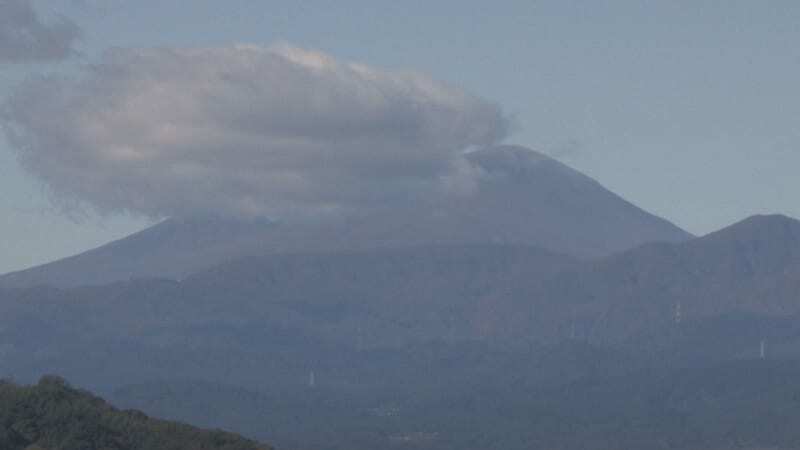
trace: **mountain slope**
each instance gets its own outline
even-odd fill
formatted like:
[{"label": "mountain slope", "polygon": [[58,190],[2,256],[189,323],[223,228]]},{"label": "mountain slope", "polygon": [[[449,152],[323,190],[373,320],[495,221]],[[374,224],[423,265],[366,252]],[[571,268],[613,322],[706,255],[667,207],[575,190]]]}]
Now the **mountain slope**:
[{"label": "mountain slope", "polygon": [[[118,385],[146,385],[128,392],[127,400],[145,402],[169,415],[223,426],[273,401],[281,408],[262,414],[283,430],[268,430],[271,443],[324,445],[340,436],[342,448],[377,448],[406,438],[426,448],[524,448],[533,439],[550,448],[585,448],[592,436],[604,436],[596,448],[660,448],[661,437],[676,437],[675,448],[720,448],[731,428],[708,392],[712,378],[675,394],[676,402],[659,397],[671,380],[660,375],[678,369],[701,375],[710,366],[758,367],[762,340],[766,363],[783,358],[794,368],[800,356],[800,222],[783,216],[756,216],[712,234],[686,242],[649,244],[599,261],[578,261],[537,248],[512,245],[447,245],[326,253],[264,255],[242,258],[194,274],[182,280],[146,279],[79,288],[36,288],[0,290],[0,357],[13,376],[25,380],[53,370],[111,393]],[[233,400],[229,415],[213,411],[213,404],[193,398],[208,382],[261,393],[266,397]],[[160,389],[147,381],[195,379],[200,389],[174,390],[176,410],[162,410]],[[684,422],[716,431],[708,439],[682,433]],[[709,396],[712,400],[696,414],[680,405]],[[763,433],[743,433],[748,443],[770,443]],[[795,440],[785,423],[776,432],[787,433],[775,446]],[[598,429],[590,425],[607,413],[615,415]],[[629,411],[644,414],[645,422],[632,423]],[[257,419],[238,431],[257,432]],[[736,425],[752,419],[751,415],[739,414]],[[757,396],[755,386],[747,385],[747,396]],[[719,401],[736,404],[735,394]],[[623,397],[632,388],[637,397]],[[564,392],[548,394],[566,384]],[[736,391],[737,379],[727,388]]]},{"label": "mountain slope", "polygon": [[0,277],[0,286],[19,287],[47,284],[58,286],[101,284],[134,278],[157,277],[180,279],[223,262],[245,256],[282,253],[336,252],[429,245],[494,244],[539,246],[548,250],[581,258],[601,257],[648,242],[661,241],[678,242],[691,238],[689,234],[666,221],[645,212],[604,188],[594,180],[550,158],[522,147],[503,146],[470,153],[468,158],[480,174],[476,188],[468,194],[454,195],[442,202],[318,223],[290,224],[256,220],[238,221],[223,219],[171,219],[128,237],[76,256]]},{"label": "mountain slope", "polygon": [[[711,235],[678,244],[650,244],[601,261],[580,262],[533,247],[493,245],[435,246],[339,253],[272,255],[244,258],[195,274],[181,281],[143,280],[92,287],[64,289],[44,288],[0,291],[0,337],[5,359],[16,366],[20,375],[37,373],[51,366],[73,379],[111,380],[142,376],[188,376],[205,371],[221,378],[220,365],[207,362],[211,354],[227,360],[229,368],[250,363],[252,370],[234,371],[242,383],[270,374],[274,379],[296,380],[306,375],[310,364],[356,367],[348,358],[360,359],[369,349],[398,348],[430,342],[495,341],[518,347],[539,343],[552,344],[572,338],[639,354],[648,352],[691,361],[758,355],[760,340],[768,340],[770,354],[800,355],[800,333],[792,320],[800,315],[800,222],[777,216],[753,218]],[[85,353],[86,345],[99,350],[76,360],[69,355]],[[124,357],[132,352],[146,364],[133,364]]]},{"label": "mountain slope", "polygon": [[137,411],[120,411],[113,408],[102,400],[87,393],[70,388],[60,378],[49,376],[44,378],[35,386],[19,386],[4,381],[0,382],[0,448],[7,450],[41,449],[46,450],[168,450],[182,449],[205,450],[267,450],[272,448],[229,433],[196,429],[187,425],[152,419]]},{"label": "mountain slope", "polygon": [[[504,295],[494,301],[505,305],[507,315],[512,316],[520,307],[520,301],[539,312],[536,327],[544,335],[564,337],[571,333],[590,339],[620,343],[626,341],[634,345],[643,345],[651,339],[666,339],[669,334],[676,338],[694,327],[700,333],[702,320],[739,320],[744,317],[753,324],[792,317],[800,313],[800,222],[784,216],[754,216],[717,232],[683,243],[649,244],[601,261],[590,262],[560,274],[535,286],[529,291]],[[519,327],[529,329],[532,324],[520,322]]]},{"label": "mountain slope", "polygon": [[[0,352],[17,377],[27,378],[51,369],[81,383],[104,382],[205,373],[220,376],[230,370],[244,379],[296,380],[307,376],[307,363],[340,365],[350,357],[362,357],[364,351],[384,347],[397,347],[434,340],[458,341],[483,338],[492,328],[492,305],[481,302],[488,292],[519,290],[575,264],[575,260],[532,247],[476,245],[472,246],[440,246],[330,254],[271,255],[241,259],[192,276],[180,282],[150,279],[115,283],[110,285],[64,289],[43,287],[0,292]],[[251,365],[248,370],[232,370],[240,364]],[[228,367],[221,367],[216,358],[228,361]]]}]

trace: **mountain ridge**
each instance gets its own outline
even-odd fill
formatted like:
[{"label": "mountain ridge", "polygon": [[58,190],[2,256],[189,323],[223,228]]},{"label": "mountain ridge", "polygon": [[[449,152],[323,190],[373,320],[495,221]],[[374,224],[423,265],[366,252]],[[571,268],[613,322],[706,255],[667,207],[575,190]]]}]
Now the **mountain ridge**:
[{"label": "mountain ridge", "polygon": [[[722,413],[708,404],[701,418],[660,399],[664,389],[673,392],[669,378],[658,375],[683,370],[700,375],[707,367],[757,367],[779,360],[800,362],[800,222],[783,216],[752,217],[706,236],[679,243],[652,243],[600,260],[581,261],[534,247],[492,244],[362,250],[336,253],[276,254],[239,258],[179,280],[145,279],[73,288],[41,287],[0,291],[0,356],[15,378],[27,380],[53,371],[110,393],[122,386],[141,386],[122,396],[156,412],[209,425],[230,424],[245,416],[241,432],[258,433],[262,424],[247,415],[271,403],[278,409],[258,414],[281,429],[262,431],[269,442],[321,448],[381,448],[393,439],[416,439],[427,448],[450,450],[456,440],[465,438],[463,448],[482,448],[539,425],[533,436],[567,444],[555,448],[584,448],[592,427],[576,442],[559,425],[565,416],[577,426],[604,415],[591,413],[594,401],[605,401],[619,428],[636,441],[639,432],[628,411],[647,412],[652,396],[660,403],[652,427],[663,417],[681,417],[711,424]],[[192,398],[206,383],[230,385],[237,398],[231,401],[244,409],[230,415],[211,410],[214,400]],[[168,411],[157,401],[163,388],[148,381],[196,379],[198,388],[170,390],[176,408]],[[704,378],[698,388],[677,386],[678,405],[701,394],[713,380]],[[648,440],[681,431],[679,422],[644,434]],[[597,445],[601,448],[651,448],[631,442],[629,446]],[[636,385],[639,399],[618,394]],[[527,448],[524,442],[509,442],[508,448]],[[252,403],[249,392],[265,394]],[[722,398],[735,405],[735,398],[722,393]],[[492,435],[491,442],[471,439]],[[454,410],[460,421],[450,426]],[[652,384],[652,373],[664,381]],[[748,392],[756,399],[758,385]]]},{"label": "mountain ridge", "polygon": [[604,188],[600,183],[545,155],[517,146],[501,146],[477,151],[466,155],[478,174],[476,187],[469,194],[455,194],[442,201],[321,222],[290,223],[262,220],[238,220],[219,218],[169,219],[132,235],[77,255],[32,268],[0,276],[0,286],[19,287],[47,284],[62,286],[95,285],[141,277],[159,277],[179,279],[237,257],[276,254],[330,252],[451,244],[501,244],[536,246],[582,259],[602,257],[652,241],[685,241],[693,236],[669,222],[644,211]]},{"label": "mountain ridge", "polygon": [[[551,326],[576,323],[582,334],[595,334],[597,339],[629,340],[635,345],[637,333],[653,332],[657,329],[666,332],[678,321],[685,322],[713,317],[725,313],[739,313],[781,317],[800,313],[800,305],[795,294],[800,287],[800,221],[781,215],[751,217],[699,238],[679,243],[651,243],[604,259],[569,268],[526,292],[516,293],[516,297],[535,299],[537,307],[552,314],[540,325]],[[499,303],[510,302],[509,313],[518,307],[512,299],[498,299]],[[547,299],[558,299],[556,305]]]}]

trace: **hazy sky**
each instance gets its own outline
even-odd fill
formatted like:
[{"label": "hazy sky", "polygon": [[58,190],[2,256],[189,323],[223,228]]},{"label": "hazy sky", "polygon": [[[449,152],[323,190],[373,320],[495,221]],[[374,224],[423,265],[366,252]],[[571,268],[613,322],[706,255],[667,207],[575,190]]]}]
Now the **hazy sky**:
[{"label": "hazy sky", "polygon": [[[382,99],[379,105],[369,100],[346,104],[349,119],[375,111],[382,118],[408,118],[407,134],[391,135],[388,141],[400,146],[412,141],[438,151],[434,159],[406,158],[399,162],[433,175],[444,165],[452,145],[477,144],[506,136],[503,123],[512,123],[505,141],[525,145],[552,155],[587,174],[634,203],[700,235],[756,213],[778,212],[800,217],[800,178],[796,173],[800,163],[800,2],[786,1],[444,1],[201,1],[139,0],[36,0],[37,17],[9,14],[29,4],[22,0],[0,0],[0,95],[11,95],[25,77],[57,72],[85,81],[60,85],[58,108],[46,109],[48,97],[24,95],[16,111],[47,117],[47,149],[59,144],[59,137],[77,138],[65,130],[98,99],[69,97],[76,86],[95,93],[112,86],[139,87],[149,72],[164,74],[158,86],[147,85],[151,96],[183,78],[174,61],[184,61],[188,85],[198,90],[218,66],[247,79],[242,61],[256,58],[256,66],[271,74],[293,69],[268,54],[274,43],[289,43],[289,61],[308,48],[335,58],[336,77],[288,86],[283,90],[298,95],[296,104],[303,105],[304,91],[324,87],[343,90],[363,85]],[[11,146],[2,141],[0,151],[0,272],[22,268],[84,250],[148,225],[148,219],[113,215],[100,219],[91,214],[67,218],[50,202],[41,182],[21,169]],[[83,173],[58,171],[62,166],[40,157],[30,166],[54,180],[85,178],[93,186],[105,160],[92,159]],[[108,196],[91,198],[106,207],[117,199],[124,207],[166,214],[177,210],[167,199]],[[336,126],[326,109],[314,104],[320,130]],[[286,183],[256,189],[237,179],[246,193],[287,189]],[[298,202],[317,201],[320,193],[305,185]],[[241,90],[212,92],[229,102],[243,95]],[[283,209],[284,205],[247,203],[243,206],[268,211]],[[454,113],[432,122],[420,119],[443,109]],[[353,165],[342,163],[333,176],[351,175]],[[237,44],[252,44],[259,52],[229,51]],[[408,109],[422,97],[432,110]],[[305,183],[314,172],[303,167],[297,178]],[[368,201],[353,194],[346,201],[358,205]],[[94,64],[98,71],[87,76],[86,63]],[[207,106],[204,121],[219,112]],[[111,47],[121,47],[112,57],[102,52]],[[13,32],[24,25],[26,41]],[[380,167],[387,160],[373,160],[367,167]],[[126,77],[122,81],[113,69],[122,67]],[[80,185],[62,183],[65,189],[80,190]],[[234,102],[227,111],[244,114]],[[163,101],[168,109],[184,103]],[[325,105],[340,108],[335,98]],[[294,131],[298,122],[284,121]],[[387,136],[375,131],[370,139]],[[258,117],[273,117],[267,109]]]}]

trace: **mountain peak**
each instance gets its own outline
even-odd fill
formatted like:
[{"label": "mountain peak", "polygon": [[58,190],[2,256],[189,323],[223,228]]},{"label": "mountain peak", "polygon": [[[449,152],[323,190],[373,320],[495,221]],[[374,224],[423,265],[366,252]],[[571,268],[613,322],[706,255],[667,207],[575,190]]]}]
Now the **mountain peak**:
[{"label": "mountain peak", "polygon": [[541,153],[523,146],[513,145],[498,145],[484,148],[468,153],[467,158],[472,162],[479,165],[485,169],[491,171],[494,169],[513,170],[521,167],[529,167],[545,161],[551,161],[553,159]]},{"label": "mountain peak", "polygon": [[781,214],[769,214],[767,215],[754,215],[740,221],[717,231],[708,234],[703,238],[710,241],[726,239],[752,239],[760,237],[767,239],[784,240],[788,239],[792,240],[796,240],[800,239],[800,221],[791,217]]},{"label": "mountain peak", "polygon": [[644,211],[605,188],[595,180],[547,156],[521,146],[503,145],[478,150],[465,155],[479,172],[476,189],[462,196],[452,196],[447,202],[431,204],[420,203],[407,208],[366,213],[359,218],[315,223],[285,223],[264,221],[238,222],[218,218],[169,220],[144,231],[86,253],[53,263],[0,277],[0,285],[17,287],[44,284],[63,286],[105,283],[133,278],[161,277],[179,279],[228,261],[246,256],[402,248],[436,245],[494,244],[532,246],[579,258],[601,257],[655,241],[679,242],[691,238],[689,234],[665,220]]},{"label": "mountain peak", "polygon": [[753,224],[753,226],[789,226],[800,227],[800,221],[784,214],[755,214],[733,225],[734,227],[738,224]]},{"label": "mountain peak", "polygon": [[596,184],[596,182],[577,171],[544,154],[523,146],[515,145],[499,145],[481,149],[467,154],[467,159],[473,164],[479,167],[489,175],[501,175],[516,179],[529,179],[535,176],[546,176],[555,174],[572,178],[573,181],[578,179]]}]

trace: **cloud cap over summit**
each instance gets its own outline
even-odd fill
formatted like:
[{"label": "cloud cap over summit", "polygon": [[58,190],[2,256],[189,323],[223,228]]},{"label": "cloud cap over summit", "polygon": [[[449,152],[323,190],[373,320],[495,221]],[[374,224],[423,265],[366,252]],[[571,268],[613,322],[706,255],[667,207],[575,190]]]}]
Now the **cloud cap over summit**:
[{"label": "cloud cap over summit", "polygon": [[269,47],[242,45],[219,48],[173,48],[117,49],[106,53],[97,63],[86,66],[78,78],[44,77],[30,80],[6,102],[2,115],[5,130],[26,169],[44,181],[57,198],[88,203],[105,212],[129,211],[156,217],[211,214],[276,217],[281,218],[365,210],[420,201],[454,190],[468,190],[473,173],[463,155],[467,149],[494,144],[507,136],[508,120],[497,105],[421,74],[378,69],[361,64],[340,61],[322,53],[281,44]]}]

